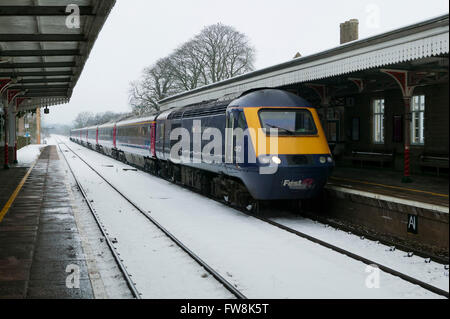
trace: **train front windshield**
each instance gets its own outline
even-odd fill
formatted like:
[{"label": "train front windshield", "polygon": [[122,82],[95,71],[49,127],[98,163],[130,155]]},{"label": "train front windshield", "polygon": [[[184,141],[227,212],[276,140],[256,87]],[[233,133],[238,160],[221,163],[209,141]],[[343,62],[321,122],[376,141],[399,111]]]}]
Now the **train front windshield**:
[{"label": "train front windshield", "polygon": [[305,109],[288,110],[284,109],[262,109],[259,113],[262,128],[266,134],[270,134],[271,129],[277,129],[279,136],[298,136],[317,135],[317,129],[312,115],[310,111]]}]

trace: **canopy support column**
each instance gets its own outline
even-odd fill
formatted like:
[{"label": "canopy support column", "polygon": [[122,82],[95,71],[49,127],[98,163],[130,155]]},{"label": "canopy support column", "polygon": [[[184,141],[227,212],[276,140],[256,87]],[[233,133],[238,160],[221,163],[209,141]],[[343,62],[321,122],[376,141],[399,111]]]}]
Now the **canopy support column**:
[{"label": "canopy support column", "polygon": [[331,104],[331,99],[332,97],[331,90],[328,86],[321,84],[307,84],[306,86],[314,90],[320,98],[321,102],[321,107],[323,108],[324,112],[323,124],[326,137],[329,138],[328,133],[329,135],[328,128],[328,109]]},{"label": "canopy support column", "polygon": [[405,106],[404,113],[404,175],[402,181],[404,183],[411,183],[412,181],[410,171],[410,150],[411,134],[410,130],[412,118],[411,113],[411,105],[412,97],[415,86],[409,84],[409,71],[401,70],[383,69],[380,71],[386,74],[393,78],[399,85],[401,89]]}]

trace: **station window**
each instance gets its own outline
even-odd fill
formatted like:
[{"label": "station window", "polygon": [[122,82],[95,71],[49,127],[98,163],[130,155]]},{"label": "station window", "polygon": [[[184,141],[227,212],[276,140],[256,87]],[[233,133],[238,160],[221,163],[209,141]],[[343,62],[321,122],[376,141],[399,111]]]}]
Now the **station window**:
[{"label": "station window", "polygon": [[376,99],[374,100],[373,101],[373,139],[374,143],[384,143],[385,139],[384,132],[385,100],[383,99]]},{"label": "station window", "polygon": [[425,95],[418,95],[413,97],[411,105],[412,118],[411,129],[411,144],[418,145],[424,145],[425,141],[424,133],[425,115]]}]

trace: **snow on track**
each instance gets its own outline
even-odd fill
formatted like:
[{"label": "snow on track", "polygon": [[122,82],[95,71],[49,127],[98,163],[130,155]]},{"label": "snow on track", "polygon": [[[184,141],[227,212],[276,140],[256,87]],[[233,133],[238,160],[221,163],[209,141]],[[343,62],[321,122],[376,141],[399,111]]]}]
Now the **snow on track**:
[{"label": "snow on track", "polygon": [[[149,211],[154,218],[229,281],[237,285],[240,291],[250,298],[440,298],[440,296],[388,274],[380,272],[380,285],[378,289],[367,288],[366,283],[369,275],[365,264],[277,228],[195,193],[140,171],[124,171],[123,168],[130,168],[124,164],[68,141],[71,147],[123,193],[141,207]],[[92,182],[91,191],[96,191],[96,183]]]},{"label": "snow on track", "polygon": [[449,291],[449,271],[444,268],[444,265],[434,262],[426,263],[425,258],[417,256],[409,257],[407,252],[399,250],[390,251],[390,247],[371,240],[362,239],[358,236],[315,222],[310,219],[302,218],[286,214],[285,216],[276,217],[272,217],[271,220],[288,227],[340,247],[378,263],[391,268],[444,290]]},{"label": "snow on track", "polygon": [[228,291],[183,251],[179,248],[163,233],[108,185],[78,158],[68,151],[65,145],[60,146],[79,181],[84,189],[109,236],[124,262],[136,285],[137,290],[141,293],[143,298],[162,299],[169,298],[182,299],[187,298],[191,299],[234,298]]}]

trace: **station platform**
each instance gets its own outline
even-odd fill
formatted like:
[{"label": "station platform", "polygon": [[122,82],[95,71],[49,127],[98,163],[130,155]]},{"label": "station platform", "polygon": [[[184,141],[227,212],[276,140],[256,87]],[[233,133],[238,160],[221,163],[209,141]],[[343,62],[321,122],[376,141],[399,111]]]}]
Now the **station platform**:
[{"label": "station platform", "polygon": [[57,151],[56,146],[47,146],[42,152],[39,158],[31,168],[12,168],[8,170],[0,170],[0,299],[20,299],[24,298],[41,299],[66,298],[71,299],[94,298],[93,289],[89,277],[86,258],[73,212],[73,208],[64,176],[66,172],[58,162],[60,161]]},{"label": "station platform", "polygon": [[339,167],[335,169],[333,176],[332,176],[328,185],[342,187],[369,192],[387,196],[415,201],[443,207],[449,207],[449,181],[448,177],[442,177],[423,175],[413,175],[411,183],[402,183],[402,173],[387,170],[373,169],[345,168]]},{"label": "station platform", "polygon": [[402,183],[402,173],[383,169],[336,167],[334,173],[325,189],[325,197],[324,204],[317,213],[329,219],[342,221],[352,228],[385,240],[394,243],[448,259],[449,253],[449,177],[442,177],[423,175],[412,175],[412,183]]}]

